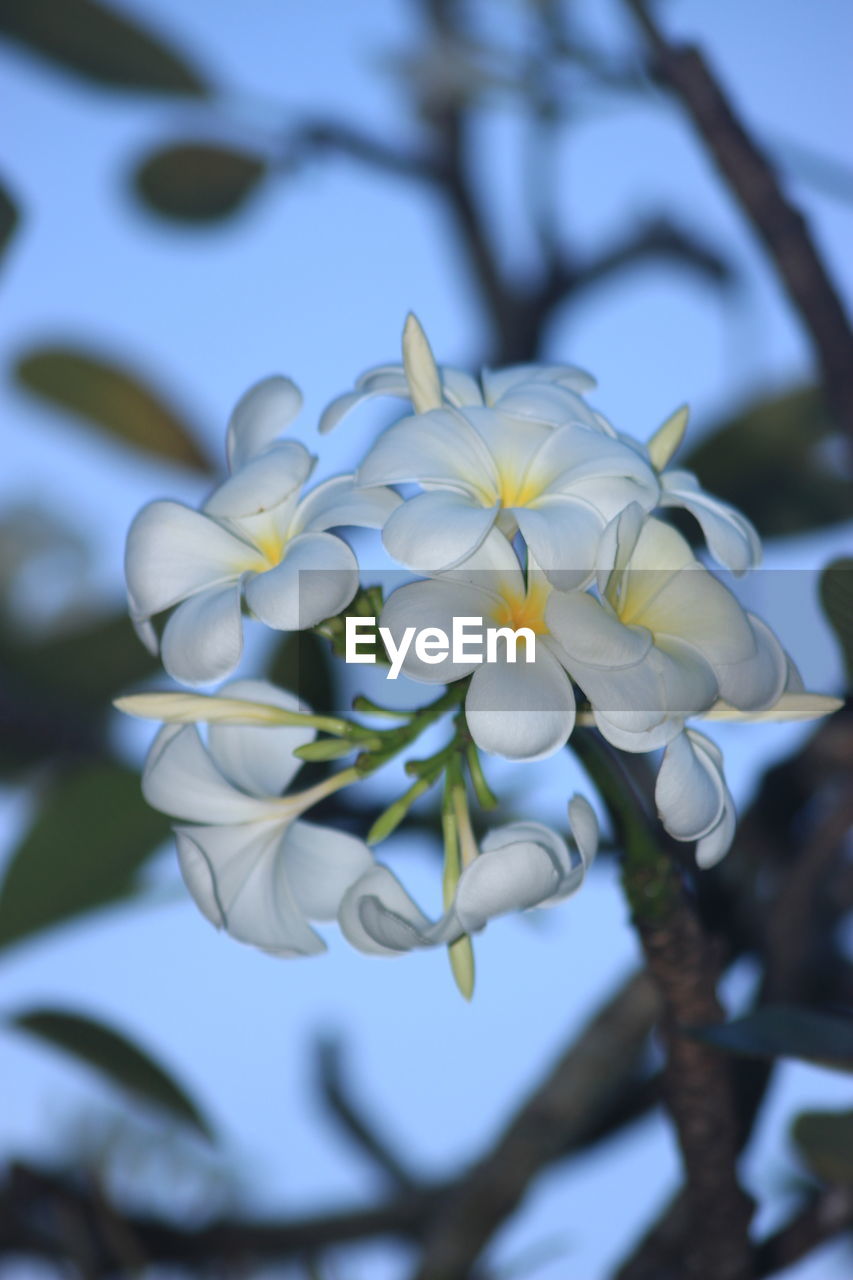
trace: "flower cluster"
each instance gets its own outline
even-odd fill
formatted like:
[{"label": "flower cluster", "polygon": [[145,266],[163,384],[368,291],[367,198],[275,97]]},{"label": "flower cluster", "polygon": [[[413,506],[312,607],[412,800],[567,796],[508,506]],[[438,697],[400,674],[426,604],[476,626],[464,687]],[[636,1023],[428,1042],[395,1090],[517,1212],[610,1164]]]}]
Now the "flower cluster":
[{"label": "flower cluster", "polygon": [[[567,836],[533,821],[514,821],[475,837],[470,800],[485,810],[496,804],[483,773],[479,752],[525,762],[551,756],[579,732],[594,731],[620,752],[663,751],[654,795],[660,819],[671,837],[695,842],[698,865],[711,866],[729,849],[736,820],[719,749],[692,724],[696,718],[806,718],[833,710],[833,700],[805,692],[795,667],[770,629],[747,610],[666,519],[667,509],[680,506],[696,519],[712,559],[737,575],[759,562],[759,537],[744,516],[702,490],[694,476],[668,466],[687,428],[687,410],[678,410],[644,445],[618,431],[584,399],[593,379],[573,367],[522,365],[480,376],[437,366],[421,326],[409,316],[403,338],[403,365],[374,368],[328,406],[319,423],[325,433],[368,397],[387,395],[409,399],[412,411],[379,435],[355,472],[302,491],[316,461],[301,444],[277,438],[300,410],[301,394],[285,377],[268,378],[242,397],[227,428],[228,477],[197,512],[177,502],[157,501],[140,511],[129,532],[126,565],[130,611],[140,636],[179,683],[201,684],[230,676],[241,657],[243,611],[277,631],[314,629],[336,641],[348,611],[374,617],[397,667],[413,680],[443,687],[436,700],[407,714],[355,699],[368,720],[316,715],[295,696],[258,679],[233,681],[216,694],[146,693],[119,701],[124,709],[166,721],[151,750],[142,785],[149,803],[176,818],[179,865],[203,914],[237,938],[277,954],[310,954],[325,945],[309,922],[336,919],[349,943],[366,953],[393,954],[424,946],[447,945],[460,988],[469,993],[473,982],[470,936],[502,912],[554,903],[578,889],[598,845],[598,825],[588,801],[577,795],[569,803]],[[416,800],[441,781],[445,858],[443,914],[431,921],[371,850],[405,818]],[[427,759],[407,761],[413,784],[374,823],[365,841],[300,816],[405,751],[428,726],[450,715],[453,722],[447,744]],[[383,598],[335,531],[350,525],[380,530],[385,550],[415,578]],[[449,633],[460,620],[491,625],[505,641],[490,656],[437,653],[432,637]],[[350,755],[355,761],[300,792],[284,794],[303,760],[325,763]],[[393,728],[375,727],[381,714],[394,718]]]}]

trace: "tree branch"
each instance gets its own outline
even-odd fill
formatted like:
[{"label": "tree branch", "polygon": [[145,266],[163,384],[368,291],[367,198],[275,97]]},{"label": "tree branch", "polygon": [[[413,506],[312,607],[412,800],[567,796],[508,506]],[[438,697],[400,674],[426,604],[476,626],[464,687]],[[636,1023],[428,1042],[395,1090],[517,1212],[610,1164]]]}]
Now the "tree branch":
[{"label": "tree branch", "polygon": [[756,1248],[754,1278],[760,1280],[788,1267],[840,1233],[853,1230],[853,1186],[832,1186],[823,1190],[786,1225]]},{"label": "tree branch", "polygon": [[809,334],[819,363],[828,400],[840,426],[853,440],[853,331],[837,293],[800,212],[783,193],[771,165],[749,133],[698,48],[671,45],[652,16],[645,0],[624,0],[641,25],[653,49],[658,69],[686,108],[721,173],[768,252],[791,301]]}]

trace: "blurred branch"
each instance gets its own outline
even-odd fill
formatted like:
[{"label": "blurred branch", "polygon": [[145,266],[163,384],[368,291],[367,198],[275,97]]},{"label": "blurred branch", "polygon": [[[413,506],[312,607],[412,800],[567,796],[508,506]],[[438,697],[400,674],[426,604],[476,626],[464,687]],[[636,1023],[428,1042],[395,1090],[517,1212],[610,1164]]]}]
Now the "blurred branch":
[{"label": "blurred branch", "polygon": [[771,165],[745,127],[702,54],[696,47],[671,45],[653,17],[645,0],[624,0],[640,24],[654,52],[656,64],[664,78],[682,102],[736,199],[767,249],[792,302],[811,337],[822,372],[827,397],[841,427],[853,439],[853,332],[836,290],[813,241],[804,217],[783,193]]},{"label": "blurred branch", "polygon": [[734,274],[729,264],[716,252],[666,217],[662,217],[650,221],[627,234],[623,240],[614,244],[596,258],[590,259],[574,273],[572,285],[575,291],[597,284],[620,271],[650,259],[668,260],[686,266],[719,285],[733,282]]},{"label": "blurred branch", "polygon": [[400,1189],[413,1192],[423,1187],[423,1182],[414,1175],[380,1135],[352,1096],[343,1068],[343,1052],[339,1042],[323,1038],[316,1047],[319,1082],[323,1097],[332,1114],[348,1135]]},{"label": "blurred branch", "polygon": [[757,1246],[754,1257],[755,1266],[754,1273],[755,1280],[770,1276],[790,1266],[842,1232],[853,1230],[853,1186],[832,1186],[824,1189],[811,1200],[796,1216],[777,1232]]},{"label": "blurred branch", "polygon": [[659,1012],[659,1000],[652,983],[644,973],[634,975],[595,1016],[489,1150],[451,1190],[430,1227],[416,1280],[463,1280],[494,1233],[517,1207],[535,1175],[562,1153],[589,1127],[591,1117],[612,1103],[632,1074]]},{"label": "blurred branch", "polygon": [[658,987],[663,1003],[662,1033],[666,1049],[664,1097],[676,1129],[685,1167],[689,1231],[683,1242],[680,1275],[698,1280],[747,1280],[751,1272],[748,1229],[752,1206],[737,1182],[738,1128],[730,1064],[719,1052],[682,1034],[682,1028],[713,1024],[724,1020],[716,989],[721,963],[683,887],[676,865],[658,845],[631,777],[622,772],[619,759],[597,734],[578,734],[576,748],[611,813],[624,842],[623,883],[651,975]]},{"label": "blurred branch", "polygon": [[376,136],[339,121],[318,120],[304,122],[288,134],[281,162],[286,167],[299,164],[305,159],[316,154],[337,153],[392,173],[429,182],[441,181],[441,167],[435,157],[427,153],[419,154],[390,146]]}]

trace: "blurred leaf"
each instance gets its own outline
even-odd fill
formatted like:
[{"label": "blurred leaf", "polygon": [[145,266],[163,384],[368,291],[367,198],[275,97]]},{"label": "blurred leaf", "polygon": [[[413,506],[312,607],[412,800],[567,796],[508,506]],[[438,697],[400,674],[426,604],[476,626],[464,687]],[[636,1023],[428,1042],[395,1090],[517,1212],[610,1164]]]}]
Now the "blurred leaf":
[{"label": "blurred leaf", "polygon": [[792,1136],[806,1162],[818,1178],[833,1183],[853,1183],[853,1112],[804,1112],[797,1117],[792,1127]]},{"label": "blurred leaf", "polygon": [[141,29],[125,15],[94,0],[0,0],[0,33],[68,70],[100,84],[115,87],[200,96],[208,91],[198,73],[157,37]]},{"label": "blurred leaf", "polygon": [[106,761],[78,766],[47,788],[30,829],[12,856],[0,893],[0,947],[7,946],[51,926],[63,923],[81,914],[128,897],[133,892],[136,873],[146,859],[168,835],[169,821],[143,801],[138,775],[118,764]]},{"label": "blurred leaf", "polygon": [[97,619],[72,632],[36,639],[4,628],[0,619],[0,772],[21,769],[46,758],[102,754],[111,697],[156,671],[158,664],[139,641],[125,613]]},{"label": "blurred leaf", "polygon": [[332,714],[341,711],[336,704],[334,675],[328,642],[313,632],[307,630],[285,634],[274,655],[268,679],[295,694],[308,704],[316,714]]},{"label": "blurred leaf", "polygon": [[721,1025],[689,1029],[692,1036],[731,1052],[749,1056],[770,1057],[790,1057],[853,1070],[853,1017],[823,1012],[791,1005],[777,1004],[763,1006],[742,1018]]},{"label": "blurred leaf", "polygon": [[823,571],[820,581],[820,597],[825,612],[836,634],[841,645],[849,681],[853,682],[853,557],[842,557],[829,564]]},{"label": "blurred leaf", "polygon": [[816,388],[804,388],[756,403],[711,433],[675,465],[694,471],[705,488],[742,510],[755,523],[762,537],[785,536],[847,520],[851,512],[850,483],[827,463],[820,447],[835,430]]},{"label": "blurred leaf", "polygon": [[133,373],[90,353],[69,347],[46,347],[30,351],[17,361],[16,377],[27,389],[58,407],[77,414],[137,448],[206,472],[212,465],[197,443],[191,430],[160,396]]},{"label": "blurred leaf", "polygon": [[120,1088],[167,1111],[212,1141],[214,1136],[207,1122],[187,1094],[157,1062],[136,1045],[113,1029],[88,1017],[66,1011],[39,1009],[20,1013],[11,1020],[11,1025],[42,1040],[87,1064]]},{"label": "blurred leaf", "polygon": [[134,182],[138,194],[146,204],[161,215],[184,222],[209,222],[223,218],[237,211],[254,191],[266,173],[266,163],[256,155],[218,144],[204,143],[180,143],[154,153],[144,160],[135,175]]},{"label": "blurred leaf", "polygon": [[0,186],[0,257],[3,254],[13,235],[19,219],[18,209],[5,187]]}]

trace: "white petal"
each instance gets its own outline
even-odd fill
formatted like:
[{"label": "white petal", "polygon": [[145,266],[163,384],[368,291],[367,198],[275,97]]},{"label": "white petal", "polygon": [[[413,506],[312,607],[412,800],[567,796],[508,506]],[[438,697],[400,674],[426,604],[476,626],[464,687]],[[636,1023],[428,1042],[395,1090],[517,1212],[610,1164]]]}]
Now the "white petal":
[{"label": "white petal", "polygon": [[702,490],[694,475],[685,471],[670,471],[661,476],[661,506],[683,506],[696,518],[705,536],[709,550],[717,561],[738,574],[758,565],[761,559],[761,543],[756,530],[749,520],[733,507]]},{"label": "white petal", "polygon": [[201,592],[180,603],[168,620],[162,636],[161,651],[163,666],[174,679],[187,684],[205,683],[225,677],[236,667],[240,659],[243,644],[240,590],[236,583],[229,583],[224,586]]},{"label": "white petal", "polygon": [[657,478],[648,463],[638,450],[597,430],[571,425],[551,432],[540,448],[530,468],[528,480],[552,493],[570,493],[584,498],[599,509],[608,520],[632,500],[637,500],[649,507],[657,500],[659,489]]},{"label": "white petal", "polygon": [[650,460],[658,471],[662,471],[677,450],[685,434],[689,416],[689,408],[685,405],[678,409],[657,429],[648,442],[647,446]]},{"label": "white petal", "polygon": [[277,955],[316,954],[325,950],[325,944],[309,926],[294,897],[287,878],[282,849],[286,833],[280,824],[266,823],[258,826],[178,828],[176,832],[181,869],[190,890],[203,912],[237,939]]},{"label": "white petal", "polygon": [[588,373],[574,366],[561,365],[518,364],[498,370],[483,369],[482,380],[486,402],[492,404],[511,390],[522,385],[551,383],[577,393],[582,393],[595,388],[597,382]]},{"label": "white petal", "polygon": [[707,741],[701,735],[682,733],[667,746],[659,771],[655,789],[655,799],[659,815],[666,830],[677,840],[691,840],[700,838],[717,826],[722,819],[727,793],[721,771],[709,752],[703,749],[702,743]]},{"label": "white petal", "polygon": [[440,376],[430,344],[420,323],[414,313],[409,313],[405,323],[402,342],[404,368],[410,396],[415,412],[420,413],[439,408],[442,403],[442,392]]},{"label": "white petal", "polygon": [[553,586],[560,591],[570,591],[587,584],[596,568],[599,541],[604,524],[603,518],[585,502],[562,496],[540,498],[532,508],[514,508],[514,514],[521,532],[537,563]]},{"label": "white petal", "polygon": [[558,889],[561,879],[561,870],[544,841],[519,840],[483,853],[463,871],[456,890],[455,903],[456,914],[465,931],[471,933],[482,929],[491,918],[508,912],[530,908],[551,897]]},{"label": "white petal", "polygon": [[722,816],[717,826],[698,840],[695,851],[696,864],[702,869],[707,869],[717,864],[728,851],[734,838],[737,821],[737,816],[733,800],[727,790],[727,799]]},{"label": "white petal", "polygon": [[571,799],[568,808],[570,830],[585,864],[589,865],[596,856],[599,842],[599,825],[594,811],[586,798],[576,793]]},{"label": "white petal", "polygon": [[281,849],[284,871],[298,906],[310,918],[323,921],[335,919],[345,893],[375,863],[366,844],[353,836],[333,829],[298,821],[288,828]]},{"label": "white petal", "polygon": [[593,667],[608,670],[634,666],[644,658],[652,647],[653,639],[649,631],[642,627],[624,625],[613,611],[586,592],[555,592],[549,597],[545,611],[546,622],[550,631],[570,660],[569,669]]},{"label": "white petal", "polygon": [[156,501],[140,510],[129,530],[125,558],[125,568],[129,592],[137,620],[141,622],[200,590],[235,580],[256,556],[254,549],[206,516],[182,504],[169,501]]},{"label": "white petal", "polygon": [[520,649],[518,660],[513,664],[501,662],[483,665],[474,672],[465,703],[467,722],[474,742],[485,751],[511,759],[541,759],[553,754],[565,744],[574,726],[575,703],[570,679],[539,638],[535,663],[526,663]]},{"label": "white petal", "polygon": [[383,529],[382,538],[387,551],[400,563],[421,572],[434,572],[454,567],[475,553],[493,527],[497,513],[497,506],[485,507],[461,494],[439,490],[417,495],[400,505],[389,518]]},{"label": "white petal", "polygon": [[307,480],[316,461],[304,446],[297,442],[289,441],[274,446],[251,458],[213,493],[203,506],[207,514],[219,517],[236,518],[251,516],[276,507]]},{"label": "white petal", "polygon": [[735,722],[776,722],[789,720],[793,721],[817,718],[834,713],[844,705],[843,700],[831,696],[812,693],[784,692],[772,707],[754,712],[745,712],[733,707],[722,701],[717,702],[704,714],[704,718],[711,720]]},{"label": "white petal", "polygon": [[753,711],[770,707],[777,703],[785,688],[789,673],[788,659],[776,636],[764,622],[752,614],[746,614],[755,642],[755,648],[752,656],[735,665],[714,667],[718,676],[720,697],[729,704],[743,710]]},{"label": "white petal", "polygon": [[469,492],[482,485],[497,486],[497,475],[492,458],[482,438],[461,411],[447,409],[405,418],[382,434],[369,452],[358,472],[358,482],[363,485],[382,485],[409,482],[442,486]]},{"label": "white petal", "polygon": [[340,612],[352,599],[358,588],[359,578],[358,565],[352,550],[339,538],[323,532],[299,534],[287,546],[279,566],[249,579],[245,588],[246,601],[254,616],[272,628],[288,631],[307,629]]},{"label": "white petal", "polygon": [[151,747],[142,776],[142,790],[146,800],[154,808],[179,819],[207,824],[228,824],[257,821],[270,817],[272,813],[270,806],[237,790],[222,776],[204,746],[195,726],[166,726],[158,734]]},{"label": "white petal", "polygon": [[[209,724],[208,743],[210,754],[222,774],[242,790],[259,797],[278,796],[283,792],[300,768],[302,761],[292,753],[299,747],[313,741],[316,735],[315,729],[307,726],[266,726],[236,725],[214,721]],[[295,712],[306,712],[307,708],[298,698],[266,681],[249,679],[230,682],[219,691],[222,696],[265,704]]]},{"label": "white petal", "polygon": [[293,518],[293,530],[311,532],[349,526],[381,528],[402,500],[393,490],[385,487],[365,487],[357,485],[353,475],[332,477],[315,488],[300,501]]},{"label": "white petal", "polygon": [[226,448],[229,464],[232,470],[242,467],[248,460],[263,450],[295,419],[302,405],[302,394],[292,381],[280,375],[275,375],[260,381],[246,391],[233,410],[227,431]]},{"label": "white petal", "polygon": [[[414,627],[416,635],[427,628],[441,628],[452,644],[453,622],[454,617],[482,617],[484,627],[489,625],[489,612],[499,601],[490,594],[476,587],[443,579],[408,584],[394,591],[385,603],[379,625],[388,628],[398,648],[407,628]],[[474,662],[453,663],[449,656],[441,662],[427,663],[417,656],[415,645],[411,644],[403,661],[401,672],[413,680],[429,683],[448,683],[468,675],[478,664]],[[471,653],[482,653],[484,647],[473,642],[469,647]],[[477,633],[472,624],[471,631]]]},{"label": "white petal", "polygon": [[377,864],[345,892],[338,914],[338,921],[343,934],[352,946],[365,953],[379,955],[394,955],[420,946],[431,925],[430,921],[420,910],[392,872],[381,864]]},{"label": "white petal", "polygon": [[483,397],[477,381],[466,372],[450,366],[440,365],[440,370],[445,400],[456,408],[483,404]]},{"label": "white petal", "polygon": [[409,395],[408,385],[402,365],[377,366],[368,371],[357,380],[356,389],[336,397],[326,408],[320,418],[318,429],[321,434],[329,432],[348,414],[366,400],[385,395],[408,399]]}]

